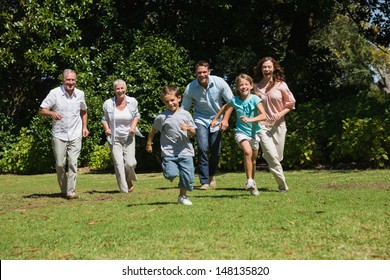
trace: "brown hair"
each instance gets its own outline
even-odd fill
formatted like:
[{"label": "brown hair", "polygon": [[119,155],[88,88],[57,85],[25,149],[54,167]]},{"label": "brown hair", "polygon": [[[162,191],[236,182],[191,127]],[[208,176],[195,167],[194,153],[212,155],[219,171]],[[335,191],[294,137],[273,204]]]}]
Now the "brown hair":
[{"label": "brown hair", "polygon": [[258,61],[256,65],[253,69],[254,75],[254,80],[257,82],[261,81],[263,77],[262,69],[262,65],[267,61],[271,61],[272,62],[274,67],[273,76],[272,82],[267,86],[266,91],[266,92],[272,88],[275,84],[277,82],[285,81],[285,77],[284,72],[280,65],[278,61],[271,57],[263,57]]},{"label": "brown hair", "polygon": [[168,85],[163,87],[160,93],[160,97],[162,98],[167,95],[172,95],[172,94],[176,96],[177,97],[181,96],[180,95],[179,89],[175,86],[172,85]]},{"label": "brown hair", "polygon": [[205,60],[199,60],[195,65],[195,66],[194,68],[196,73],[197,68],[201,66],[208,67],[206,68],[210,69],[209,63]]}]

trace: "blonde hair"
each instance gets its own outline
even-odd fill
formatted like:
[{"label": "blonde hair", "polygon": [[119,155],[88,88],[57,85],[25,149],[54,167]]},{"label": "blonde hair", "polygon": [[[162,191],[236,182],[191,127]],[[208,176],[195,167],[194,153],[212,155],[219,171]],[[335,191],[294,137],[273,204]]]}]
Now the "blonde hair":
[{"label": "blonde hair", "polygon": [[239,88],[238,90],[237,84],[238,84],[240,80],[245,80],[249,82],[253,89],[254,84],[253,80],[249,75],[245,74],[241,74],[237,76],[235,80],[235,84],[236,86],[235,90],[238,95],[240,95]]}]

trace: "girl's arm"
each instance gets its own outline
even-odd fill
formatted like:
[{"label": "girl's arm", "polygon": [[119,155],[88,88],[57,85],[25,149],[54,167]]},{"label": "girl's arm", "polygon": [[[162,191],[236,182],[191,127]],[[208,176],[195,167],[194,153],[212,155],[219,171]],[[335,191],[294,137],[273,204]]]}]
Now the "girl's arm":
[{"label": "girl's arm", "polygon": [[261,121],[266,120],[266,115],[264,107],[262,103],[260,101],[256,106],[258,110],[259,114],[256,117],[252,118],[248,118],[244,116],[240,116],[241,120],[245,123],[250,122],[257,122]]},{"label": "girl's arm", "polygon": [[226,103],[226,104],[222,106],[217,114],[216,114],[211,123],[211,127],[215,127],[217,123],[218,118],[229,108],[231,107],[229,103]]}]

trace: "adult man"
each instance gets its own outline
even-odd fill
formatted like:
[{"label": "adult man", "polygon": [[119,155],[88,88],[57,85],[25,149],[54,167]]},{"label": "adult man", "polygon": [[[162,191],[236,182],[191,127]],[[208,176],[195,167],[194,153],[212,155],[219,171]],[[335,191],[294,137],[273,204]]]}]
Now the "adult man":
[{"label": "adult man", "polygon": [[228,102],[233,96],[232,92],[228,84],[221,78],[210,74],[210,69],[208,61],[200,60],[195,65],[195,74],[197,78],[188,84],[183,95],[182,108],[189,111],[194,104],[194,119],[197,126],[197,130],[196,135],[198,151],[198,170],[201,187],[200,189],[205,190],[216,185],[215,177],[216,169],[218,165],[220,153],[221,139],[221,130],[225,130],[228,126],[228,119],[232,110],[226,112],[224,118],[219,119],[220,123],[212,128],[210,126],[211,122],[221,107],[223,101]]},{"label": "adult man", "polygon": [[[84,92],[76,88],[76,72],[70,69],[66,69],[63,73],[63,85],[52,89],[40,105],[40,115],[53,118],[52,129],[52,146],[55,158],[58,183],[60,187],[62,197],[69,199],[74,199],[78,198],[75,192],[76,181],[77,177],[77,162],[81,149],[82,137],[86,137],[90,134],[87,128],[87,106],[85,102],[85,97]],[[68,164],[68,174],[66,174],[66,160]]]}]

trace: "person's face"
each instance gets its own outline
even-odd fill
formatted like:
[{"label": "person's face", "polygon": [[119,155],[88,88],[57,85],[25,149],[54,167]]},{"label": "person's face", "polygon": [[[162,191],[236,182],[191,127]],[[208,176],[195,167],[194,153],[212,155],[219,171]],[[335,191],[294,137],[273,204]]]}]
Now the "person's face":
[{"label": "person's face", "polygon": [[63,80],[63,84],[66,91],[70,94],[72,94],[74,90],[76,83],[76,74],[72,72],[67,72],[64,76]]},{"label": "person's face", "polygon": [[236,85],[238,88],[238,90],[240,93],[241,98],[245,99],[245,98],[249,96],[253,87],[249,81],[245,79],[240,79],[237,85]]},{"label": "person's face", "polygon": [[274,71],[274,66],[272,62],[273,61],[266,60],[268,61],[265,61],[262,65],[262,70],[263,76],[272,76],[272,75]]},{"label": "person's face", "polygon": [[181,100],[181,99],[180,95],[178,98],[175,94],[168,94],[163,97],[162,100],[168,110],[173,112],[178,110],[179,108],[179,104]]},{"label": "person's face", "polygon": [[202,66],[198,66],[195,72],[197,78],[199,82],[202,86],[207,86],[208,84],[208,77],[210,74],[210,69],[208,67]]},{"label": "person's face", "polygon": [[126,85],[123,83],[119,83],[121,84],[117,84],[114,89],[115,94],[119,97],[125,95],[127,88],[126,90]]}]

